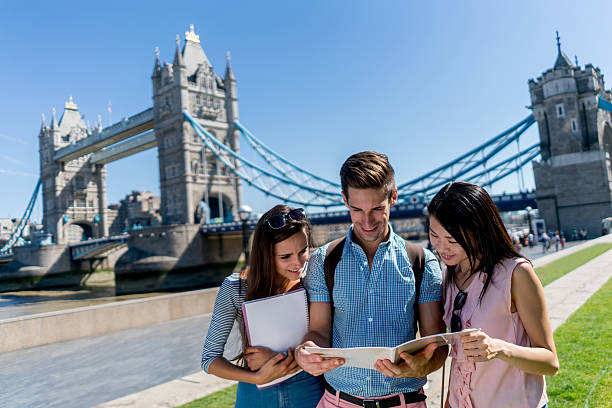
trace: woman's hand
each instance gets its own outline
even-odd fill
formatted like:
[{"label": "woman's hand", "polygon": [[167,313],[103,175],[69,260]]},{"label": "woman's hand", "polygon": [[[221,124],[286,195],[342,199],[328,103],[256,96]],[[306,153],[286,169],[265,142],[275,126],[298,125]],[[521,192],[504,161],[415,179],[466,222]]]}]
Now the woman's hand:
[{"label": "woman's hand", "polygon": [[300,369],[296,362],[292,351],[288,349],[286,357],[284,353],[279,353],[270,359],[255,373],[256,379],[256,384],[264,384],[289,374],[294,373]]},{"label": "woman's hand", "polygon": [[266,362],[278,354],[268,348],[261,346],[256,346],[254,347],[247,347],[244,354],[245,359],[250,370],[255,371],[259,370]]},{"label": "woman's hand", "polygon": [[460,335],[460,339],[465,355],[469,361],[478,362],[482,362],[489,361],[500,356],[503,351],[503,341],[489,337],[485,332],[480,330]]}]

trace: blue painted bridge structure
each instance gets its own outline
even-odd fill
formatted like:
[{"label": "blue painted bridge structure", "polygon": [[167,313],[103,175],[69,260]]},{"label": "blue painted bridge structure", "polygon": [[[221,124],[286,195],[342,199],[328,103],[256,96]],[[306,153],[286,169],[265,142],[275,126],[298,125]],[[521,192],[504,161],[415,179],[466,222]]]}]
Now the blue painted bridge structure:
[{"label": "blue painted bridge structure", "polygon": [[[316,175],[278,154],[238,121],[233,122],[244,139],[264,164],[259,164],[242,156],[205,129],[188,111],[183,111],[184,117],[205,145],[224,166],[248,185],[264,194],[289,204],[303,206],[308,209],[313,224],[329,224],[349,221],[348,212],[336,210],[343,205],[339,184]],[[523,168],[541,155],[539,143],[521,147],[520,138],[536,122],[532,114],[513,126],[445,164],[421,176],[398,185],[399,201],[391,214],[392,218],[408,218],[421,217],[427,201],[443,185],[453,180],[464,180],[488,187],[515,173],[521,190]],[[104,163],[155,146],[152,136],[153,118],[153,108],[149,108],[58,151],[53,160],[65,161],[94,152],[91,159],[98,163]],[[492,197],[501,211],[521,210],[528,206],[538,208],[534,192],[522,192],[514,194],[499,195]],[[41,183],[38,181],[17,229],[0,251],[0,257],[10,256],[12,247],[24,244],[23,233],[39,193]],[[242,223],[204,224],[200,230],[206,234],[240,230]],[[612,112],[612,104],[598,96],[598,108]],[[97,245],[116,244],[116,236],[95,241]],[[84,256],[76,250],[74,257]]]},{"label": "blue painted bridge structure", "polygon": [[[236,128],[259,158],[258,164],[233,150],[204,128],[186,109],[183,113],[185,120],[222,165],[248,185],[266,195],[285,203],[306,207],[313,225],[349,222],[348,212],[337,208],[343,206],[339,184],[316,175],[278,154],[238,121],[233,122]],[[519,141],[529,127],[535,123],[533,116],[529,115],[515,125],[447,163],[421,176],[398,185],[399,201],[390,214],[392,218],[414,218],[423,216],[423,210],[429,198],[442,186],[450,181],[461,179],[488,187],[515,173],[521,185],[523,167],[540,155],[539,143],[521,148]],[[117,123],[56,152],[54,161],[67,161],[93,152],[91,159],[98,165],[156,146],[153,129],[153,112],[150,108]],[[534,191],[494,196],[494,200],[501,211],[521,210],[528,206],[537,207]],[[93,242],[74,245],[73,259],[77,260],[120,244],[125,245],[125,238],[110,237],[98,239]],[[231,222],[222,224],[203,224],[200,231],[205,234],[239,231],[243,223]],[[23,227],[17,229],[11,238],[0,250],[0,256],[9,256],[13,246],[23,244]],[[26,226],[39,193],[40,180],[31,197],[21,222]]]}]

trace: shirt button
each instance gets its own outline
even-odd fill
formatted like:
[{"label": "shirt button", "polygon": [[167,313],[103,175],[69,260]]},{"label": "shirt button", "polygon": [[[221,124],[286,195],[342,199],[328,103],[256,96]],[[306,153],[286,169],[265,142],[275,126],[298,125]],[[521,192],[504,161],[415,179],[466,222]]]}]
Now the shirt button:
[{"label": "shirt button", "polygon": [[372,317],[368,317],[368,322],[373,322],[373,318]]},{"label": "shirt button", "polygon": [[372,294],[375,292],[373,289],[370,289],[369,293]]},{"label": "shirt button", "polygon": [[366,381],[370,381],[371,379],[371,377],[367,376],[366,379]]}]

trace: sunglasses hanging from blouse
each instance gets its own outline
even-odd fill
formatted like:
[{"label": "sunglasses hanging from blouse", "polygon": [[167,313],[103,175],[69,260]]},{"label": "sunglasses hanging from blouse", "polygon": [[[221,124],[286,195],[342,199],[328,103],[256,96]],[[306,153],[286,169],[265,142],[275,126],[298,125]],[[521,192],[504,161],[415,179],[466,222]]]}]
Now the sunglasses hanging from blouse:
[{"label": "sunglasses hanging from blouse", "polygon": [[465,304],[467,297],[467,292],[459,290],[454,300],[453,304],[453,308],[451,320],[451,332],[458,332],[462,330],[462,324],[460,316],[461,310]]}]

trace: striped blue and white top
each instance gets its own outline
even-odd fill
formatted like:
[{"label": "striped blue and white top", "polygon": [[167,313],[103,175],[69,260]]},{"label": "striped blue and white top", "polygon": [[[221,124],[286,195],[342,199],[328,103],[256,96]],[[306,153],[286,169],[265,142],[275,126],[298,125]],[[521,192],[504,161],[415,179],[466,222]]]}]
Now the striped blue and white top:
[{"label": "striped blue and white top", "polygon": [[243,319],[241,306],[245,300],[247,287],[245,282],[241,280],[237,272],[225,278],[218,292],[215,302],[213,314],[202,352],[201,366],[203,370],[207,372],[210,365],[216,358],[223,357],[225,346],[229,335],[236,319],[241,326]]},{"label": "striped blue and white top", "polygon": [[[406,250],[405,241],[391,230],[389,239],[379,245],[370,270],[365,251],[351,239],[352,226],[348,232],[341,260],[336,268],[333,292],[334,307],[332,345],[337,348],[378,346],[394,347],[414,338],[414,324],[415,278]],[[393,378],[384,376],[376,370],[351,367],[339,367],[325,374],[326,381],[337,390],[363,397],[374,397],[419,390],[425,384],[425,378]],[[304,284],[310,295],[309,302],[330,302],[330,295],[325,282],[323,266],[328,244],[311,254]],[[440,301],[442,297],[442,281],[439,263],[431,251],[425,250],[426,264],[420,291],[419,303]]]}]

